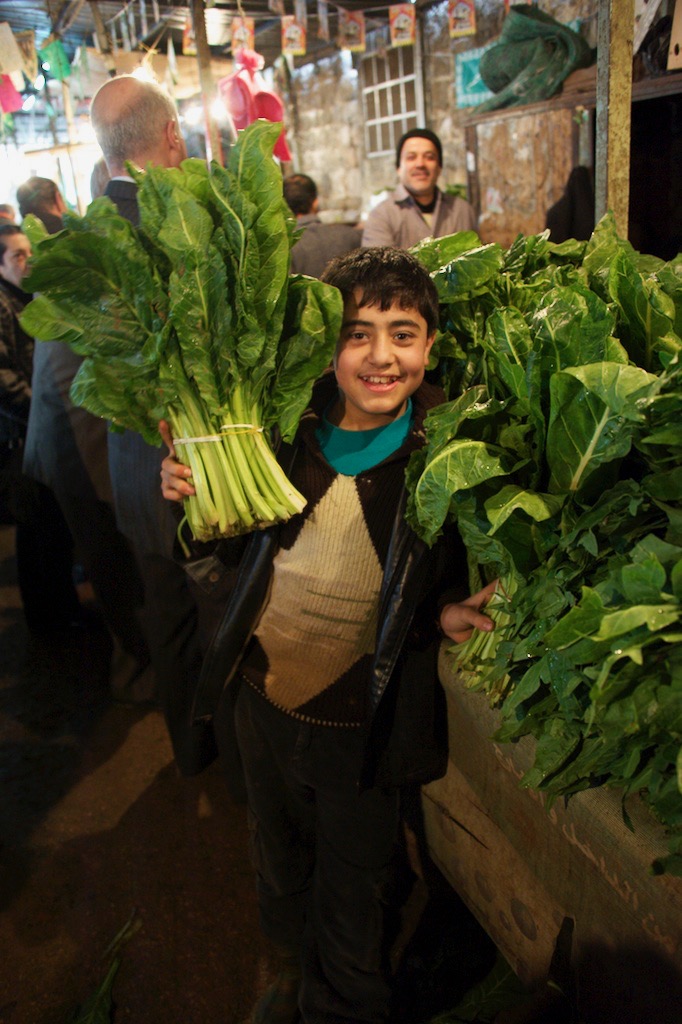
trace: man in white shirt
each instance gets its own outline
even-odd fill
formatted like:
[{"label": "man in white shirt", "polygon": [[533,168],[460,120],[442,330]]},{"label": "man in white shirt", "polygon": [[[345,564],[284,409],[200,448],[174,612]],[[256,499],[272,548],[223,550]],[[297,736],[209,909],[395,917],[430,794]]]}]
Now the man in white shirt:
[{"label": "man in white shirt", "polygon": [[423,239],[441,237],[461,231],[477,230],[477,218],[471,205],[461,198],[444,193],[436,186],[442,167],[442,145],[437,135],[428,129],[416,128],[404,134],[397,144],[396,162],[399,185],[390,197],[377,205],[367,218],[362,237],[363,246],[389,245],[399,248],[410,248]]}]

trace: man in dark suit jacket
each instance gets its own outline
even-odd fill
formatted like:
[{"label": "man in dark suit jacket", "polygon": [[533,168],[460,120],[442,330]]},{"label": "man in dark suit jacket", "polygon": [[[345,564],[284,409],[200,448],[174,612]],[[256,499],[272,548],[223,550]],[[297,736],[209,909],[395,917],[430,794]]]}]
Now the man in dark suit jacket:
[{"label": "man in dark suit jacket", "polygon": [[[187,694],[202,664],[202,627],[210,628],[204,613],[203,591],[194,587],[184,568],[175,560],[177,521],[160,490],[160,468],[165,449],[146,444],[139,434],[129,431],[109,434],[109,466],[118,527],[133,545],[145,589],[144,625],[164,711],[179,768],[188,775],[200,770],[214,755],[210,736],[198,730],[190,747],[179,744],[178,736],[186,737],[186,729],[176,729],[176,723],[188,715]],[[104,192],[115,204],[122,215],[138,226],[137,186],[128,171],[127,162],[143,169],[149,164],[177,168],[187,156],[173,101],[161,87],[126,74],[107,81],[96,93],[91,103],[91,120],[111,177]]]},{"label": "man in dark suit jacket", "polygon": [[[108,431],[106,422],[70,402],[70,386],[83,360],[64,342],[50,341],[37,344],[34,351],[31,400],[24,451],[23,469],[25,474],[50,488],[56,498],[73,538],[77,556],[84,568],[107,625],[118,645],[118,650],[112,650],[110,686],[114,697],[137,703],[148,701],[154,692],[153,674],[148,668],[150,659],[137,611],[142,602],[142,585],[129,544],[116,526],[108,464]],[[32,214],[40,219],[51,234],[63,228],[62,215],[67,208],[57,185],[50,179],[33,176],[16,190],[21,217]]]},{"label": "man in dark suit jacket", "polygon": [[291,273],[300,273],[319,278],[331,259],[359,247],[361,243],[361,230],[353,226],[340,223],[323,223],[318,215],[319,204],[317,186],[309,176],[302,174],[294,174],[285,179],[283,185],[284,198],[297,219],[297,226],[303,229],[303,235],[293,246],[291,254]]}]

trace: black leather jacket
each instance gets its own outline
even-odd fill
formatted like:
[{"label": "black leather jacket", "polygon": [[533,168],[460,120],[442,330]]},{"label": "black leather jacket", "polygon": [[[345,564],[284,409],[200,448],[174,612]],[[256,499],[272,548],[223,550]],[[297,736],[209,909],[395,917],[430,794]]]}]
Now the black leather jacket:
[{"label": "black leather jacket", "polygon": [[[447,726],[443,695],[437,676],[438,631],[436,621],[445,586],[449,589],[448,600],[466,593],[466,563],[460,539],[452,534],[429,550],[405,521],[406,490],[396,511],[383,578],[374,657],[370,679],[370,716],[366,725],[367,743],[362,785],[399,784],[408,780],[425,782],[444,774],[447,758]],[[268,598],[274,557],[277,551],[277,528],[249,534],[237,571],[231,595],[206,656],[193,701],[192,715],[194,727],[210,721],[226,687],[234,681],[241,661]],[[423,385],[416,394],[428,398],[425,409],[442,400],[442,393],[431,385]],[[287,453],[295,460],[299,450],[295,445]],[[286,461],[280,456],[280,460],[290,473],[293,461]],[[415,429],[421,430],[421,418],[415,421]]]},{"label": "black leather jacket", "polygon": [[20,444],[25,437],[31,398],[31,385],[34,341],[22,330],[18,318],[32,297],[9,282],[3,280],[0,284],[0,444]]}]

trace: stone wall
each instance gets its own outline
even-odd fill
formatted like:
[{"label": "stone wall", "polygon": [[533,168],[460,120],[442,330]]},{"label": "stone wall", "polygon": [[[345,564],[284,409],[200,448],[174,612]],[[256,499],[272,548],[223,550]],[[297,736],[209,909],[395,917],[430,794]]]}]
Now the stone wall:
[{"label": "stone wall", "polygon": [[[395,166],[391,157],[366,161],[364,153],[362,105],[359,89],[359,56],[341,52],[314,64],[305,64],[289,74],[284,64],[277,73],[277,88],[285,100],[289,141],[294,155],[292,169],[311,175],[318,184],[323,220],[357,222],[368,212],[373,194],[395,183]],[[426,124],[438,133],[443,143],[444,167],[440,185],[464,184],[467,179],[463,123],[472,108],[457,108],[455,90],[455,57],[457,53],[486,45],[500,33],[504,16],[502,0],[476,0],[477,34],[453,41],[448,34],[447,3],[443,0],[424,9],[421,13],[423,86]],[[546,13],[565,23],[579,18],[591,45],[595,45],[597,0],[541,0],[539,6]],[[373,47],[372,34],[368,33],[368,51]]]}]

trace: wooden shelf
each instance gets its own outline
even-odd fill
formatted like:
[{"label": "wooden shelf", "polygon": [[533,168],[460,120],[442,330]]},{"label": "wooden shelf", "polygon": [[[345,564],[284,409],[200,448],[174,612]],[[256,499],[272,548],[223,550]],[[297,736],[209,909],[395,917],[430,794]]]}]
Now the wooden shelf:
[{"label": "wooden shelf", "polygon": [[[568,76],[560,93],[550,99],[535,103],[498,109],[477,114],[476,108],[470,108],[470,113],[463,119],[463,127],[468,127],[491,121],[497,121],[562,109],[579,107],[592,108],[596,107],[596,66],[584,69],[579,69]],[[632,89],[633,102],[682,93],[682,72],[672,72],[655,78],[646,78],[633,82]]]}]

